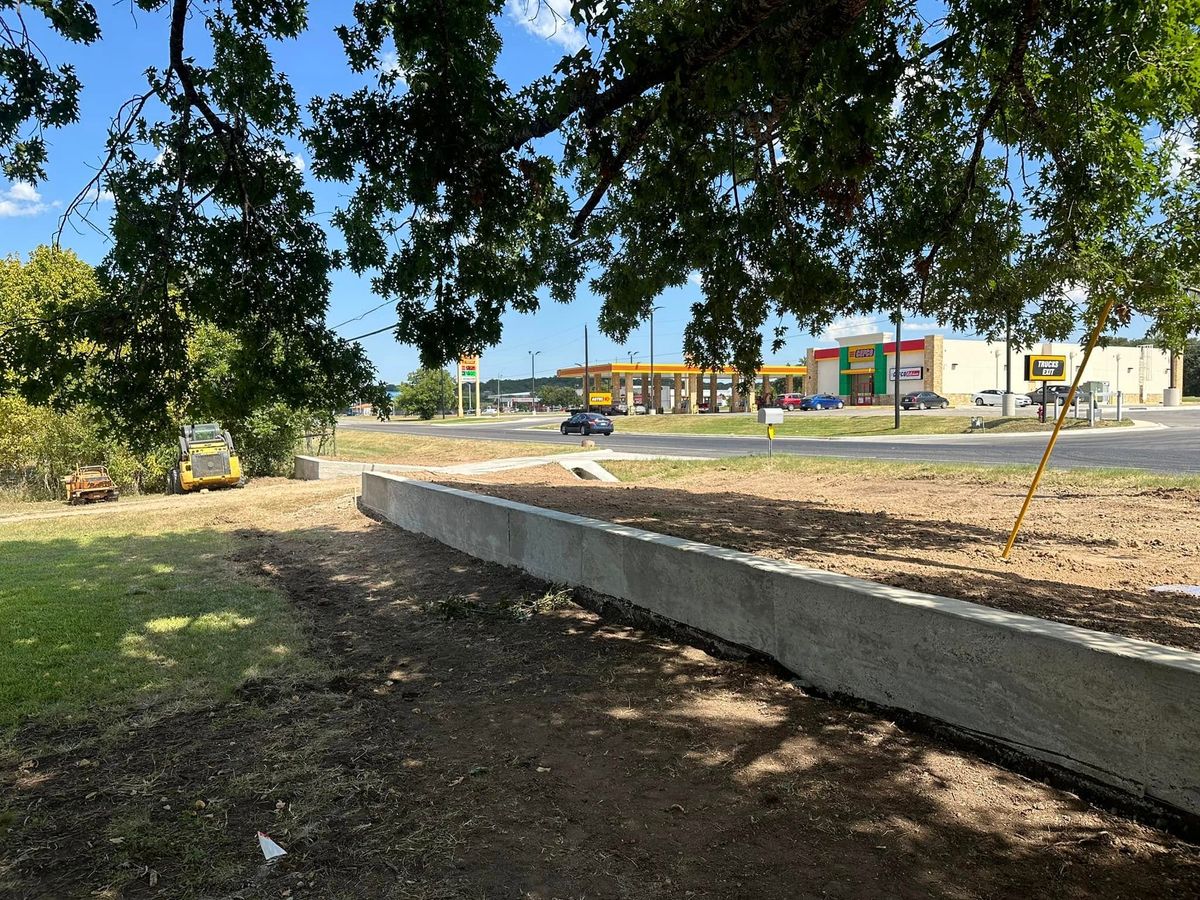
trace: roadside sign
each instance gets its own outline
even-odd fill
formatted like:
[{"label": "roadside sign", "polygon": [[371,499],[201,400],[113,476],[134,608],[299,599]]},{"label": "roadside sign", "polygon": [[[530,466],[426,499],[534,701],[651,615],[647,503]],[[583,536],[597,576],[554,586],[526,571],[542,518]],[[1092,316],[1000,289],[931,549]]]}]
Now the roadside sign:
[{"label": "roadside sign", "polygon": [[596,406],[612,406],[612,392],[597,392],[593,391],[588,393],[588,404]]},{"label": "roadside sign", "polygon": [[460,380],[466,381],[471,380],[476,380],[478,376],[478,370],[479,356],[468,356],[460,358],[459,363],[459,374]]},{"label": "roadside sign", "polygon": [[1067,381],[1066,371],[1067,356],[1038,355],[1025,355],[1025,381]]}]

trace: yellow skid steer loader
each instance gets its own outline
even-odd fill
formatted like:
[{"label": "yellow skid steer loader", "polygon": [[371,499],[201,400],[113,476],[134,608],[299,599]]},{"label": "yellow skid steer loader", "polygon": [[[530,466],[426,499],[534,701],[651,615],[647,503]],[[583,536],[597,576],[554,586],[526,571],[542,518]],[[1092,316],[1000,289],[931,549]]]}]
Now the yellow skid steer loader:
[{"label": "yellow skid steer loader", "polygon": [[245,482],[240,463],[231,435],[216,423],[181,425],[178,442],[179,448],[179,462],[168,474],[167,492],[171,494],[195,492],[214,488],[241,487]]}]

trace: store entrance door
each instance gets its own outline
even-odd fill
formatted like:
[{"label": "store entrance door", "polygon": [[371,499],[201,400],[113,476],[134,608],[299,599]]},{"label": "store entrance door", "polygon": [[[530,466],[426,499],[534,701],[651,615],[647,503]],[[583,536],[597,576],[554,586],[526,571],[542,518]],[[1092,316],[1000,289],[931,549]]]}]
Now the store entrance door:
[{"label": "store entrance door", "polygon": [[851,376],[851,401],[854,406],[870,406],[874,404],[874,371],[869,371],[862,374],[855,374]]}]

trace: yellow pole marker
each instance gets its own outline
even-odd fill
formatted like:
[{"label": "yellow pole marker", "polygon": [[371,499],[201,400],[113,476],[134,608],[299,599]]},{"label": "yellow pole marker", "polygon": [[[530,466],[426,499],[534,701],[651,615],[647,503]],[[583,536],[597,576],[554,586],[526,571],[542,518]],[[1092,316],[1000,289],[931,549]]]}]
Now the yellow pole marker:
[{"label": "yellow pole marker", "polygon": [[1047,465],[1073,400],[1089,359],[1109,318],[1116,298],[1112,297],[1104,306],[1088,344],[1081,364],[1076,371],[1069,392],[1059,415],[1045,451],[1033,479],[1026,497],[1001,557],[1008,558],[1034,495]]}]

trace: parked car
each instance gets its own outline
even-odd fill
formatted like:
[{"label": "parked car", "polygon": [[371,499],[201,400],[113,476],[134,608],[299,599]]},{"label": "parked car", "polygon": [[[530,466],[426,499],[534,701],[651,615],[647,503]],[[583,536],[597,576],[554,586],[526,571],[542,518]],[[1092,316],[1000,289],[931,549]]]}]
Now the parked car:
[{"label": "parked car", "polygon": [[905,409],[930,409],[934,408],[945,409],[951,406],[948,399],[932,391],[918,391],[905,394],[901,400],[901,406]]},{"label": "parked car", "polygon": [[593,434],[611,435],[613,431],[613,424],[611,419],[598,413],[586,413],[578,413],[561,423],[560,432],[564,435],[572,433],[579,433],[586,436]]},{"label": "parked car", "polygon": [[[1063,384],[1046,385],[1033,391],[1026,395],[1032,403],[1053,406],[1059,396],[1065,402],[1070,390],[1069,385]],[[1091,393],[1081,388],[1075,394],[1080,404],[1086,405],[1092,401]]]},{"label": "parked car", "polygon": [[[977,392],[973,397],[973,401],[976,406],[1001,406],[1005,392],[997,389],[987,389]],[[1023,407],[1028,406],[1033,402],[1029,396],[1022,394],[1014,394],[1017,407]]]},{"label": "parked car", "polygon": [[803,401],[805,399],[805,395],[801,393],[785,393],[778,397],[776,404],[779,408],[786,410],[793,410],[800,409]]},{"label": "parked car", "polygon": [[624,403],[614,403],[609,408],[608,415],[612,416],[616,415],[629,416],[629,407]]},{"label": "parked car", "polygon": [[837,396],[825,394],[819,394],[803,398],[799,407],[803,411],[833,409],[842,409],[844,406],[844,401]]}]

